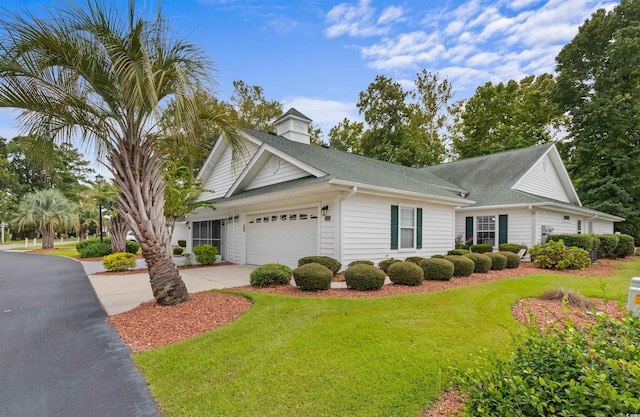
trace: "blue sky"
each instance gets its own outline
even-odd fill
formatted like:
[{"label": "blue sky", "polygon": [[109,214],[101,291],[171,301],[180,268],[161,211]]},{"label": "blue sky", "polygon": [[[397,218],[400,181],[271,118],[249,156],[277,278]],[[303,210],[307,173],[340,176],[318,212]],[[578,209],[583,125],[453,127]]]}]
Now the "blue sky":
[{"label": "blue sky", "polygon": [[[378,74],[387,75],[409,87],[421,69],[439,73],[453,84],[456,99],[468,98],[477,87],[488,81],[499,82],[554,71],[554,59],[560,49],[574,37],[580,25],[598,8],[612,9],[617,2],[602,0],[511,0],[392,1],[364,0],[343,1],[293,0],[163,0],[164,15],[170,19],[178,35],[194,42],[205,50],[216,66],[219,97],[228,100],[233,90],[232,81],[239,80],[263,87],[267,98],[282,101],[287,107],[294,106],[322,128],[326,137],[330,128],[345,118],[360,119],[355,106],[359,95]],[[33,1],[3,0],[3,6],[11,11],[26,6],[37,13],[47,5],[63,5],[66,1],[47,0]],[[0,137],[11,138],[17,135],[19,127],[11,110],[0,109]],[[156,1],[137,1],[150,12],[155,10]],[[104,0],[119,3],[126,4],[125,0]]]}]

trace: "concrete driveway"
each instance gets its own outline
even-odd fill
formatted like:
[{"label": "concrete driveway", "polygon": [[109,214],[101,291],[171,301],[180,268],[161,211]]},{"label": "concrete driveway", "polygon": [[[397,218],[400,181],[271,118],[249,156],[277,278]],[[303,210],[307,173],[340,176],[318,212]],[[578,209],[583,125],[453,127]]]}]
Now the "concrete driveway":
[{"label": "concrete driveway", "polygon": [[[153,299],[148,272],[138,274],[114,275],[88,275],[96,293],[108,315],[117,314],[131,309],[146,301]],[[257,266],[245,265],[224,265],[218,266],[187,269],[181,269],[181,275],[190,293],[214,289],[221,289],[249,285],[250,281],[250,274]],[[95,271],[95,262],[83,262],[86,272]]]}]

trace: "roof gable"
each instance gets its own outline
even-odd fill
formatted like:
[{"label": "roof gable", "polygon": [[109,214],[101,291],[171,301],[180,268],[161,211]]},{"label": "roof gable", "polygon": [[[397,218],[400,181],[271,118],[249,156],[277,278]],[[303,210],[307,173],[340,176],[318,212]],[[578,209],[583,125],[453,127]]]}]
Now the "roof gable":
[{"label": "roof gable", "polygon": [[527,172],[523,174],[513,186],[513,189],[544,197],[558,201],[575,204],[581,206],[580,201],[574,189],[568,174],[555,147],[553,147],[533,164]]}]

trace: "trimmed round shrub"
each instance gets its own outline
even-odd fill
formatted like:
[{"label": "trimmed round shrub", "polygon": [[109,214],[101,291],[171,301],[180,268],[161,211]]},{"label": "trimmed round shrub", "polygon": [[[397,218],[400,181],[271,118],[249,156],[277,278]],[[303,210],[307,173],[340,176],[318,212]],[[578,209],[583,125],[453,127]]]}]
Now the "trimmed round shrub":
[{"label": "trimmed round shrub", "polygon": [[333,275],[332,271],[326,267],[318,263],[306,263],[292,271],[295,282],[298,288],[302,291],[309,291],[328,290],[330,287]]},{"label": "trimmed round shrub", "polygon": [[350,288],[361,291],[376,290],[381,289],[385,282],[386,275],[382,270],[371,265],[362,264],[358,264],[348,268],[344,273],[345,281],[348,288]]},{"label": "trimmed round shrub", "polygon": [[487,253],[483,255],[486,256],[490,258],[491,260],[491,270],[502,270],[506,267],[507,261],[507,257],[500,253],[496,252],[490,252],[492,253]]},{"label": "trimmed round shrub", "polygon": [[461,256],[466,254],[469,253],[469,250],[465,249],[452,249],[454,250],[449,250],[447,253],[447,255],[456,255]]},{"label": "trimmed round shrub", "polygon": [[311,263],[317,263],[324,266],[330,270],[335,277],[342,267],[340,262],[333,258],[326,256],[310,256],[308,257],[304,257],[298,260],[298,266],[300,266]]},{"label": "trimmed round shrub", "polygon": [[454,276],[463,277],[470,276],[473,272],[475,267],[475,263],[470,259],[464,256],[451,255],[444,258],[454,264]]},{"label": "trimmed round shrub", "polygon": [[102,242],[99,238],[92,238],[79,242],[76,246],[76,250],[78,251],[81,258],[87,258],[102,257],[111,254],[111,246],[110,239],[105,239],[104,238]]},{"label": "trimmed round shrub", "polygon": [[624,234],[617,235],[619,239],[618,244],[615,251],[617,256],[623,258],[629,256],[633,254],[635,249],[634,245],[634,241],[632,236]]},{"label": "trimmed round shrub", "polygon": [[412,257],[407,257],[405,260],[405,262],[411,262],[417,264],[415,265],[420,265],[421,262],[427,258],[425,258],[417,256],[410,256]]},{"label": "trimmed round shrub", "polygon": [[193,248],[193,253],[195,257],[198,264],[207,265],[213,265],[215,262],[218,254],[217,247],[207,244],[201,244]]},{"label": "trimmed round shrub", "polygon": [[173,247],[172,250],[173,255],[182,255],[182,254],[184,250],[182,247]]},{"label": "trimmed round shrub", "polygon": [[126,247],[125,251],[128,253],[130,253],[136,255],[140,249],[140,245],[137,242],[128,240],[126,242]]},{"label": "trimmed round shrub", "polygon": [[437,258],[431,258],[423,261],[420,266],[423,270],[424,274],[424,278],[427,280],[450,280],[454,273],[455,267],[453,263],[445,259]]},{"label": "trimmed round shrub", "polygon": [[556,241],[563,240],[565,246],[570,247],[576,247],[581,248],[589,252],[590,251],[597,248],[598,244],[598,240],[595,234],[552,234],[547,236],[547,242],[552,241]]},{"label": "trimmed round shrub", "polygon": [[392,265],[403,261],[396,259],[386,259],[384,260],[379,262],[379,268],[387,274],[388,274],[388,268]]},{"label": "trimmed round shrub", "polygon": [[491,258],[483,254],[477,253],[469,253],[462,256],[471,259],[474,263],[474,268],[473,272],[478,273],[487,273],[491,268]]},{"label": "trimmed round shrub", "polygon": [[250,274],[250,284],[254,286],[263,287],[274,284],[289,284],[292,276],[292,270],[288,266],[279,264],[265,264],[253,270]]},{"label": "trimmed round shrub", "polygon": [[392,264],[388,269],[388,275],[390,279],[394,284],[414,286],[421,285],[424,277],[424,273],[422,268],[414,263],[410,262],[401,262],[403,261]]},{"label": "trimmed round shrub", "polygon": [[367,260],[357,260],[350,263],[349,263],[348,267],[351,267],[357,265],[368,265],[373,266],[374,264],[374,262]]},{"label": "trimmed round shrub", "polygon": [[107,271],[115,272],[128,270],[136,266],[136,258],[133,254],[125,252],[117,252],[117,253],[106,255],[103,260],[103,265]]},{"label": "trimmed round shrub", "polygon": [[439,259],[437,258],[441,259],[444,259],[445,257],[445,255],[440,254],[436,254],[431,257],[432,259],[434,258]]},{"label": "trimmed round shrub", "polygon": [[498,248],[500,252],[511,252],[517,254],[518,254],[521,249],[527,249],[527,247],[523,245],[519,244],[506,243],[504,244],[499,244]]},{"label": "trimmed round shrub", "polygon": [[518,268],[520,265],[520,257],[515,253],[508,251],[502,251],[498,253],[506,257],[506,268]]},{"label": "trimmed round shrub", "polygon": [[619,241],[618,235],[612,234],[607,234],[603,235],[597,235],[599,242],[597,253],[598,258],[608,258],[615,259],[617,258],[616,251]]},{"label": "trimmed round shrub", "polygon": [[491,252],[493,251],[493,247],[491,245],[487,244],[477,244],[475,245],[471,245],[470,250],[471,252],[476,253],[484,253]]},{"label": "trimmed round shrub", "polygon": [[182,239],[181,239],[177,241],[178,246],[183,247],[181,248],[186,248],[186,240]]}]

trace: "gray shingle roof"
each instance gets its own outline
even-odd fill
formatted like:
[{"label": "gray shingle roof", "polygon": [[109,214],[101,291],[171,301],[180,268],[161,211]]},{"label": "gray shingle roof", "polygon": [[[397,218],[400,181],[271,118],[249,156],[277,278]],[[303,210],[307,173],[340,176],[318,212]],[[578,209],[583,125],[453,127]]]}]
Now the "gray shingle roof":
[{"label": "gray shingle roof", "polygon": [[311,119],[300,112],[296,109],[292,107],[290,109],[275,120],[274,123],[276,123],[281,120],[290,115],[306,120],[310,122],[312,121]]},{"label": "gray shingle roof", "polygon": [[523,148],[450,162],[420,169],[424,172],[433,174],[443,178],[469,191],[467,198],[476,201],[475,206],[536,203],[554,201],[550,199],[511,189],[516,182],[554,145],[550,143],[526,148]]},{"label": "gray shingle roof", "polygon": [[[458,186],[431,173],[416,169],[402,166],[314,144],[306,144],[292,141],[280,136],[250,129],[245,129],[250,135],[271,146],[327,174],[321,179],[326,180],[334,179],[375,186],[419,193],[427,195],[452,198],[461,198],[457,193],[465,191]],[[292,181],[292,187],[296,182]]]}]

